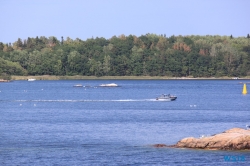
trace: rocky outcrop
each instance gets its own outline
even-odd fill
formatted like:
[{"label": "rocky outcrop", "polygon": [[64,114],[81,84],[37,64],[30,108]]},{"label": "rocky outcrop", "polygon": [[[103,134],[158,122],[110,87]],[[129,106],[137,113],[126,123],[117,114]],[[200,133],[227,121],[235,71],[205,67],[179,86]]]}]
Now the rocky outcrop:
[{"label": "rocky outcrop", "polygon": [[175,145],[170,146],[168,147],[183,148],[204,149],[213,150],[250,150],[250,130],[247,130],[239,128],[233,128],[222,133],[211,136],[198,138],[191,137],[182,139]]},{"label": "rocky outcrop", "polygon": [[175,148],[189,148],[196,149],[217,150],[250,150],[250,130],[247,130],[239,128],[234,128],[229,130],[228,130],[221,133],[210,136],[205,136],[198,138],[191,137],[185,138],[181,140],[174,145],[157,144],[153,145],[153,147],[158,148],[170,147]]}]

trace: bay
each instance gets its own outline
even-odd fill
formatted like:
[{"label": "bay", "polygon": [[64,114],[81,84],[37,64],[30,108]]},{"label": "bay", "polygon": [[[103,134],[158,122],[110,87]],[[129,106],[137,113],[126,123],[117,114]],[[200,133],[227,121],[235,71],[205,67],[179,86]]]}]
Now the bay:
[{"label": "bay", "polygon": [[[150,145],[161,143],[171,145],[183,138],[192,136],[197,138],[201,135],[212,135],[234,127],[245,128],[246,124],[250,124],[250,95],[242,95],[242,83],[249,80],[119,80],[68,80],[50,81],[38,80],[33,82],[23,81],[16,81],[0,84],[0,165],[213,165],[217,164],[222,165],[235,164],[224,161],[224,155],[245,156],[245,161],[237,164],[250,165],[250,153],[246,151],[214,151],[166,148],[154,148]],[[155,98],[164,93],[177,95],[177,100],[170,102],[155,101]],[[105,87],[99,87],[100,84],[114,82],[120,86],[111,88]],[[81,84],[86,87],[72,87],[77,84]]]}]

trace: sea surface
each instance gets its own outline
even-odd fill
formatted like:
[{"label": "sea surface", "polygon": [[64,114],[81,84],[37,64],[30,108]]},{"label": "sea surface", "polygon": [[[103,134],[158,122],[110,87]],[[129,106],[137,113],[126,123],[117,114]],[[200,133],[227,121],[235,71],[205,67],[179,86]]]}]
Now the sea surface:
[{"label": "sea surface", "polygon": [[[155,148],[151,145],[160,143],[170,145],[177,143],[181,139],[187,137],[199,137],[203,135],[212,135],[236,127],[245,128],[250,122],[250,94],[242,95],[243,82],[249,82],[249,80],[64,80],[52,81],[38,80],[33,82],[23,81],[15,81],[7,83],[0,83],[0,165],[6,166],[55,165],[61,166],[86,165],[182,165],[188,166],[205,165],[250,165],[250,151],[217,151],[182,149],[166,148]],[[164,93],[176,95],[178,100],[168,102],[158,101],[154,99]],[[225,161],[225,156],[243,156],[245,161]],[[98,87],[104,83],[116,83],[120,87]],[[84,87],[72,87],[77,84],[82,84]]]}]

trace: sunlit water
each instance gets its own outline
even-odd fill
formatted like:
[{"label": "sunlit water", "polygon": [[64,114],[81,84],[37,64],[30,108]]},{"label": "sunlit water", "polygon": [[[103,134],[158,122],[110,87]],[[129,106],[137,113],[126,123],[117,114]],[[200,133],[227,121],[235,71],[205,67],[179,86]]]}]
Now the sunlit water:
[{"label": "sunlit water", "polygon": [[[242,151],[214,151],[166,148],[154,148],[150,145],[161,143],[171,145],[183,138],[192,136],[197,138],[201,135],[211,135],[235,127],[245,128],[246,124],[250,124],[250,95],[241,95],[243,84],[238,83],[248,80],[149,80],[139,81],[135,80],[76,80],[72,81],[15,81],[8,83],[0,83],[0,165],[191,165],[250,165],[250,152]],[[158,101],[154,99],[164,93],[177,95],[177,101],[168,102]],[[242,162],[224,162],[224,155],[244,155],[246,160]],[[105,87],[98,87],[99,84],[116,82],[120,87],[109,88]],[[88,87],[72,87],[76,84],[81,84]]]}]

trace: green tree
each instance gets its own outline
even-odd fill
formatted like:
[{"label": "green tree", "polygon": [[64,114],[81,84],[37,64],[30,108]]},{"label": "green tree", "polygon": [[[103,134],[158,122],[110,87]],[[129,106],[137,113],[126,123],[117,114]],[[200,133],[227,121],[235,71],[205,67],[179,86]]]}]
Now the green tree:
[{"label": "green tree", "polygon": [[109,75],[109,72],[111,68],[111,58],[108,54],[107,57],[105,54],[103,64],[103,71],[105,75]]}]

